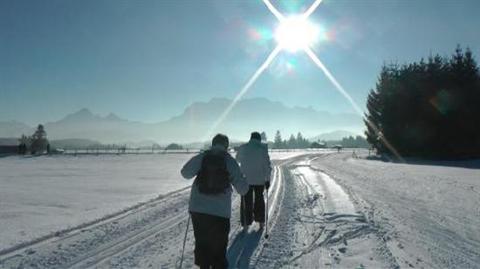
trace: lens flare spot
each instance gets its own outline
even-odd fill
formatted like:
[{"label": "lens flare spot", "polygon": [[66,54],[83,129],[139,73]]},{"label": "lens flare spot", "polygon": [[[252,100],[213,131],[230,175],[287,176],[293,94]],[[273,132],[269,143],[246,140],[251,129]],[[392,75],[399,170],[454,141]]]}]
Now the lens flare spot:
[{"label": "lens flare spot", "polygon": [[251,39],[257,41],[267,41],[272,39],[273,37],[273,35],[271,31],[267,29],[259,28],[250,28],[248,31],[248,33]]}]

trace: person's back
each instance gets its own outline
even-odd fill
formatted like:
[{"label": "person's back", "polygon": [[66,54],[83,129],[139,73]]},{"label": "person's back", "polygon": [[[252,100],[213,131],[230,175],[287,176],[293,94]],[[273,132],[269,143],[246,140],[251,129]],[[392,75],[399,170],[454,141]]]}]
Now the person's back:
[{"label": "person's back", "polygon": [[[216,194],[211,194],[203,192],[201,190],[200,182],[195,181],[192,185],[189,206],[189,210],[193,212],[203,213],[226,218],[231,218],[231,207],[232,185],[240,193],[247,192],[243,190],[248,188],[248,186],[244,186],[244,181],[242,182],[237,178],[242,177],[240,169],[235,169],[236,161],[232,156],[224,150],[217,147],[212,147],[211,151],[215,154],[224,153],[225,163],[228,172],[230,173],[229,178],[229,183],[224,191]],[[192,178],[199,175],[200,170],[201,172],[202,163],[207,152],[202,152],[194,157],[183,167],[181,172],[184,178]]]},{"label": "person's back", "polygon": [[262,229],[265,221],[265,204],[263,195],[264,189],[268,190],[270,183],[271,165],[267,145],[261,143],[261,135],[257,132],[252,132],[251,137],[249,142],[239,147],[236,157],[237,161],[240,162],[241,171],[244,173],[249,184],[249,190],[242,198],[241,208],[240,212],[241,222],[245,230],[251,225],[254,219],[259,224]]},{"label": "person's back", "polygon": [[195,243],[195,264],[203,268],[228,268],[228,263],[226,257],[226,250],[228,243],[228,235],[230,227],[232,185],[241,196],[248,191],[248,184],[245,180],[235,159],[227,152],[228,144],[228,137],[219,134],[215,136],[212,142],[212,147],[209,151],[203,152],[195,156],[186,163],[181,171],[182,176],[188,179],[196,177],[191,189],[189,208],[194,231]]},{"label": "person's back", "polygon": [[265,182],[267,177],[269,177],[271,172],[270,159],[268,153],[268,149],[267,145],[256,139],[251,139],[248,143],[241,145],[238,149],[236,158],[240,165],[242,172],[246,175],[247,181],[250,185],[263,185]]}]

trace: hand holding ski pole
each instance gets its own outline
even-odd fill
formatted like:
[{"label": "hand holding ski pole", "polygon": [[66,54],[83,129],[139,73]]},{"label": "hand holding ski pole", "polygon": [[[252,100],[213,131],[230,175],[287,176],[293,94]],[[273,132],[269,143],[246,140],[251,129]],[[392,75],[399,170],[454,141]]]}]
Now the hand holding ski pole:
[{"label": "hand holding ski pole", "polygon": [[269,209],[268,204],[268,189],[267,187],[266,194],[266,204],[265,215],[266,213],[265,218],[265,239],[268,239],[269,235],[268,234],[268,213]]}]

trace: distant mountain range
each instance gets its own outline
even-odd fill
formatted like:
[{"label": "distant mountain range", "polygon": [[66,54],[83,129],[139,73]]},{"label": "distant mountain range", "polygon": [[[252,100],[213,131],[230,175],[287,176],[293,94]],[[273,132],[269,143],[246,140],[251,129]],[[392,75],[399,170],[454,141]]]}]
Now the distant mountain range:
[{"label": "distant mountain range", "polygon": [[[112,113],[106,116],[95,115],[89,109],[82,109],[57,121],[44,124],[49,139],[89,139],[105,143],[138,143],[143,144],[156,142],[162,144],[173,142],[184,143],[198,142],[202,140],[219,116],[232,101],[228,99],[214,98],[207,102],[196,102],[186,108],[183,113],[168,120],[156,123],[146,123],[131,121],[123,119]],[[255,98],[240,100],[224,121],[214,132],[221,132],[227,134],[234,140],[247,140],[251,131],[255,130],[267,132],[268,140],[272,140],[277,129],[286,139],[291,134],[302,133],[305,137],[326,140],[317,135],[334,130],[349,130],[346,136],[360,134],[364,128],[362,120],[358,115],[346,113],[337,114],[301,107],[289,107],[279,102],[274,102],[264,98]],[[18,137],[22,134],[33,134],[34,127],[14,121],[8,122],[0,122],[0,137]],[[327,138],[336,139],[341,139],[345,133],[334,132]]]},{"label": "distant mountain range", "polygon": [[362,135],[363,137],[363,134],[361,134],[349,131],[341,130],[338,130],[330,132],[320,134],[316,136],[310,138],[311,141],[331,141],[340,140],[343,138],[352,136],[355,137],[359,135]]}]

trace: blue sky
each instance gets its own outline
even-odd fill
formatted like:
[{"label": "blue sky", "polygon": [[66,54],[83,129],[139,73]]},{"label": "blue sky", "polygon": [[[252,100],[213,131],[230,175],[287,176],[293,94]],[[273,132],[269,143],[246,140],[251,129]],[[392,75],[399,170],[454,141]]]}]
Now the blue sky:
[{"label": "blue sky", "polygon": [[[261,1],[248,1],[98,0],[74,1],[66,0],[28,1],[2,0],[0,4],[0,120],[17,120],[31,124],[57,120],[69,113],[85,107],[100,115],[113,112],[123,118],[148,122],[160,121],[181,113],[186,106],[196,101],[206,101],[214,97],[233,98],[243,85],[277,44],[268,33],[276,28],[277,21]],[[415,60],[433,53],[449,56],[458,44],[471,47],[475,55],[480,55],[480,37],[478,33],[480,2],[461,0],[401,0],[361,0],[355,1],[325,0],[311,17],[313,22],[325,28],[331,35],[330,40],[317,43],[313,49],[362,108],[369,90],[374,87],[378,73],[383,63],[394,62],[402,63]],[[245,97],[264,97],[293,106],[303,106],[333,112],[353,112],[352,108],[304,54],[281,53]],[[283,13],[294,13],[304,10],[312,1],[272,1]],[[254,33],[265,33],[261,39]]]}]

